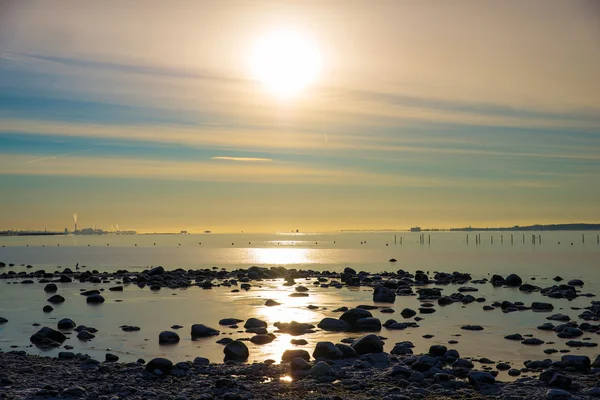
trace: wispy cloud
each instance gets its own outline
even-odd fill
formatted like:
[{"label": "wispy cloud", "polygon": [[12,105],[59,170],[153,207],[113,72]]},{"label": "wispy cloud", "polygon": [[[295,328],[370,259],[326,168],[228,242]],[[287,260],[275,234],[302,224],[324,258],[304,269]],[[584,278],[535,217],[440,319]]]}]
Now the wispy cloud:
[{"label": "wispy cloud", "polygon": [[91,147],[90,149],[86,149],[81,151],[74,152],[62,154],[54,156],[39,158],[28,161],[28,163],[35,163],[49,160],[56,159],[73,155],[78,154],[89,152],[93,150]]},{"label": "wispy cloud", "polygon": [[274,159],[266,158],[242,157],[236,157],[220,156],[211,157],[212,161],[213,160],[236,161],[237,162],[272,162],[273,160]]}]

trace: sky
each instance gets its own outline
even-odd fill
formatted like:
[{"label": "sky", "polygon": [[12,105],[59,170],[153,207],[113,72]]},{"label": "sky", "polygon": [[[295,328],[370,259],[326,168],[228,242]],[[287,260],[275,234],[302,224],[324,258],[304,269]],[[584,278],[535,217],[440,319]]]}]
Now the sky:
[{"label": "sky", "polygon": [[[406,229],[412,227],[510,226],[543,223],[600,222],[600,4],[595,1],[513,0],[499,1],[304,0],[300,1],[0,0],[0,229],[73,229],[72,213],[79,214],[79,226],[153,231],[228,232],[326,231],[346,229]],[[258,80],[250,65],[257,43],[291,30],[318,51],[320,70],[314,80],[294,96],[279,96]]]}]

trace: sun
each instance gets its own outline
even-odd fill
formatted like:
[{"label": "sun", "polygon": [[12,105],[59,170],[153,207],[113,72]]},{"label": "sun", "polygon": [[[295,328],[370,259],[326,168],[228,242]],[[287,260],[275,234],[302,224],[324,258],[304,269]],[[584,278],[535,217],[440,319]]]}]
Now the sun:
[{"label": "sun", "polygon": [[308,35],[290,30],[280,30],[269,33],[257,41],[251,54],[250,61],[253,76],[269,90],[280,97],[287,98],[295,96],[315,81],[321,70],[321,54],[314,40]]}]

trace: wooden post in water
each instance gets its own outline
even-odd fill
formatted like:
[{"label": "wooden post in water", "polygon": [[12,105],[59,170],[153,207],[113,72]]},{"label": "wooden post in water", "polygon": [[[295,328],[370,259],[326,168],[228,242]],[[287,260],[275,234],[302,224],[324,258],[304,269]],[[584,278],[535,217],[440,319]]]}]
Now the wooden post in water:
[{"label": "wooden post in water", "polygon": [[582,243],[585,243],[584,236],[584,234],[582,234]]},{"label": "wooden post in water", "polygon": [[539,244],[541,244],[542,243],[541,234],[539,234],[538,239]]},{"label": "wooden post in water", "polygon": [[600,244],[600,235],[597,235],[597,244]]},{"label": "wooden post in water", "polygon": [[394,235],[394,244],[397,244],[397,237],[398,236]]},{"label": "wooden post in water", "polygon": [[491,236],[491,243],[493,246],[493,236]]},{"label": "wooden post in water", "polygon": [[503,235],[501,235],[501,244],[503,244]]},{"label": "wooden post in water", "polygon": [[511,245],[515,244],[514,243],[513,238],[513,234],[511,234]]},{"label": "wooden post in water", "polygon": [[523,233],[522,238],[522,242],[524,243],[525,236]]},{"label": "wooden post in water", "polygon": [[466,238],[466,242],[468,245],[469,241],[469,236],[467,233]]},{"label": "wooden post in water", "polygon": [[402,236],[400,239],[400,243],[402,246]]},{"label": "wooden post in water", "polygon": [[429,234],[428,236],[428,243],[430,246],[431,242],[431,238]]}]

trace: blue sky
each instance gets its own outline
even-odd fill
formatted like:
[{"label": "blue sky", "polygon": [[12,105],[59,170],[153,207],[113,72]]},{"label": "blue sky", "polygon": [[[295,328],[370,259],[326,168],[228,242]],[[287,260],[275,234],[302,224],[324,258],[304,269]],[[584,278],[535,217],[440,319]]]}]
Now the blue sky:
[{"label": "blue sky", "polygon": [[[231,1],[215,2],[148,2],[142,11],[134,0],[113,3],[61,1],[9,2],[0,9],[0,184],[5,194],[0,198],[0,229],[62,228],[70,226],[72,212],[77,212],[83,225],[141,230],[251,231],[359,229],[524,224],[599,221],[600,143],[600,65],[600,27],[592,13],[600,9],[591,1],[558,2],[508,1],[500,5],[464,0],[449,8],[447,3],[346,1],[340,14],[341,1],[309,1],[298,3]],[[314,82],[293,98],[279,98],[254,79],[247,63],[249,51],[261,35],[276,35],[282,25],[304,32],[322,50],[322,70]]]}]

